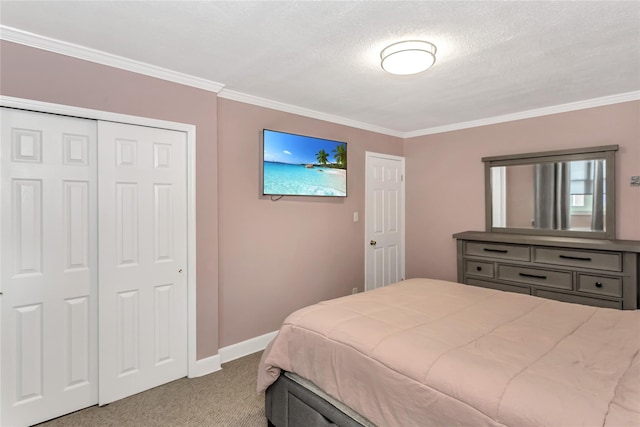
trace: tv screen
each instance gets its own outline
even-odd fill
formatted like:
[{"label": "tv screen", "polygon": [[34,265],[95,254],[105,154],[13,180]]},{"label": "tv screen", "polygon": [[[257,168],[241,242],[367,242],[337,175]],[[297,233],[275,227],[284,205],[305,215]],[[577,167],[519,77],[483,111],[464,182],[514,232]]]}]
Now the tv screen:
[{"label": "tv screen", "polygon": [[347,144],[343,142],[264,129],[263,134],[263,186],[262,191],[264,195],[285,196],[324,196],[347,197],[347,181],[346,177],[347,163]]}]

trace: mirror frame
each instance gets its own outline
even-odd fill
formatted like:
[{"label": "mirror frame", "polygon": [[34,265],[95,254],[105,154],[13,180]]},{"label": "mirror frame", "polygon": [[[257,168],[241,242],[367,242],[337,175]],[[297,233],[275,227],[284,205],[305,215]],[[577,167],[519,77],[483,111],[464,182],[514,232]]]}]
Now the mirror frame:
[{"label": "mirror frame", "polygon": [[[614,240],[616,235],[615,186],[616,177],[615,172],[615,152],[619,149],[618,145],[603,146],[520,154],[485,157],[481,158],[485,165],[485,223],[487,232],[504,233],[530,234],[550,236],[577,237]],[[582,160],[592,160],[595,159],[604,159],[606,163],[606,201],[605,206],[606,212],[605,231],[582,231],[501,227],[493,227],[491,168],[495,166],[531,165],[542,162],[560,162]]]}]

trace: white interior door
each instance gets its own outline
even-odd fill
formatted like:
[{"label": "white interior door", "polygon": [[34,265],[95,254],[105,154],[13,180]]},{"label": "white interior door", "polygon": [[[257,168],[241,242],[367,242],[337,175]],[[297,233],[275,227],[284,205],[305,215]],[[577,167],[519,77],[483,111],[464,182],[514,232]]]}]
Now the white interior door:
[{"label": "white interior door", "polygon": [[98,123],[99,153],[99,253],[100,311],[99,316],[100,404],[105,404],[187,375],[187,184],[186,133],[103,121]]},{"label": "white interior door", "polygon": [[0,424],[4,426],[32,425],[97,403],[97,331],[96,182],[95,173],[96,151],[96,121],[0,108],[1,136],[0,172],[1,176],[1,262],[0,266],[1,306],[1,401]]},{"label": "white interior door", "polygon": [[405,267],[404,244],[404,158],[390,155],[366,152],[365,238],[365,290],[370,290],[403,280]]}]

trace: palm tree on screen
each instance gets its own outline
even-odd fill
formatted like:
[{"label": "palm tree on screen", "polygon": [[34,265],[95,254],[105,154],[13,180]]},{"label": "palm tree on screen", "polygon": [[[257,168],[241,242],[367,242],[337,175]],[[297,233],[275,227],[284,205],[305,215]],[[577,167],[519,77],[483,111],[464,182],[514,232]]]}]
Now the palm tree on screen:
[{"label": "palm tree on screen", "polygon": [[324,149],[322,149],[317,153],[316,158],[317,160],[320,164],[325,165],[327,164],[329,155]]},{"label": "palm tree on screen", "polygon": [[340,144],[333,150],[334,156],[335,161],[339,164],[341,168],[346,168],[347,164],[347,157],[346,148],[344,144]]}]

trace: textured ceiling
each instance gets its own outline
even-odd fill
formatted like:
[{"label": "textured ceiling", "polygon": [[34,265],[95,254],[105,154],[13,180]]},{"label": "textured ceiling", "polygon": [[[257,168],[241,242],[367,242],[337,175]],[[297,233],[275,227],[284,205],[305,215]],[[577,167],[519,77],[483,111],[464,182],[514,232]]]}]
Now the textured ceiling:
[{"label": "textured ceiling", "polygon": [[[640,91],[640,1],[590,1],[518,2],[451,1],[339,2],[218,2],[152,1],[22,2],[0,1],[0,24],[224,84],[225,89],[404,133],[636,91]],[[387,44],[404,39],[425,39],[438,45],[437,61],[433,68],[415,76],[393,76],[381,71],[379,53]]]}]

